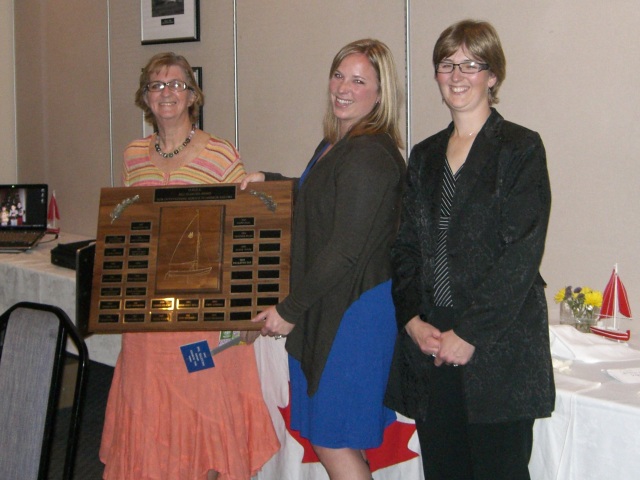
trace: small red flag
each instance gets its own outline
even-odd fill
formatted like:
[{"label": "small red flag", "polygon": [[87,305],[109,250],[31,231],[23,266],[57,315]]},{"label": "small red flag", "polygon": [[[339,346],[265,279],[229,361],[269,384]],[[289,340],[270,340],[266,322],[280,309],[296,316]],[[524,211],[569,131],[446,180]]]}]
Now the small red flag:
[{"label": "small red flag", "polygon": [[57,225],[57,221],[60,217],[55,194],[54,190],[49,203],[47,216],[48,224],[48,230],[54,232],[60,231]]}]

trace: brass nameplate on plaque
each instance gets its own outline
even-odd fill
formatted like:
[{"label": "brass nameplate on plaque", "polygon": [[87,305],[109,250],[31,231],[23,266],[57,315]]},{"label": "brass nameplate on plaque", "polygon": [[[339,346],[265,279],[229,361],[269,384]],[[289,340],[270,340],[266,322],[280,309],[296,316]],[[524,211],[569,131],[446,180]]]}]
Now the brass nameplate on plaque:
[{"label": "brass nameplate on plaque", "polygon": [[143,331],[230,330],[257,330],[262,327],[249,321],[260,311],[283,300],[289,291],[290,248],[293,190],[291,181],[251,183],[244,192],[235,184],[158,187],[103,188],[101,194],[88,331],[99,333],[115,333]]}]

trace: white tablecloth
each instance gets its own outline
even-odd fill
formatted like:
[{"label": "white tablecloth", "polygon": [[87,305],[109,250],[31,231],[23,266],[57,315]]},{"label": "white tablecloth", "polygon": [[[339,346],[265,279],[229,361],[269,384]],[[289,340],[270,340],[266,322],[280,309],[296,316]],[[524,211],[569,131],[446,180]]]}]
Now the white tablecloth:
[{"label": "white tablecloth", "polygon": [[[551,418],[536,421],[534,427],[534,443],[530,468],[532,480],[631,480],[640,477],[640,384],[625,384],[606,374],[607,369],[640,367],[640,361],[586,364],[582,362],[564,360],[562,372],[556,371],[557,405]],[[306,461],[308,452],[287,430],[283,414],[288,403],[288,371],[284,342],[262,337],[256,343],[256,354],[265,399],[283,448],[265,466],[255,480],[327,480],[328,476],[318,463]],[[59,242],[67,244],[84,238],[62,233],[58,241],[40,245],[32,251],[18,254],[0,254],[0,312],[20,301],[33,301],[60,306],[75,322],[75,271],[50,264],[50,249]],[[418,442],[409,420],[400,418],[390,443],[396,446],[375,464],[375,480],[423,480],[419,450]],[[120,349],[120,334],[95,334],[86,339],[91,360],[114,366]],[[631,346],[640,350],[640,329],[633,324]],[[396,464],[392,463],[409,457],[413,458]]]},{"label": "white tablecloth", "polygon": [[[552,418],[537,420],[534,425],[534,442],[530,466],[531,480],[634,480],[640,477],[640,384],[625,384],[606,374],[607,369],[640,367],[640,361],[597,363],[569,362],[563,361],[563,372],[556,370],[556,405]],[[261,375],[263,391],[283,447],[255,478],[259,480],[328,480],[322,467],[316,463],[300,463],[304,453],[303,449],[287,430],[279,408],[288,404],[287,368],[284,344],[272,339],[260,338],[256,344],[256,352]],[[375,471],[373,477],[377,480],[423,480],[420,457]],[[415,433],[407,444],[407,448],[415,452],[421,451]],[[630,346],[640,350],[640,333],[635,332]]]},{"label": "white tablecloth", "polygon": [[[534,445],[530,467],[532,480],[603,480],[634,480],[640,478],[640,384],[621,383],[606,372],[611,369],[640,367],[640,361],[602,362],[590,364],[576,361],[568,362],[564,358],[560,369],[556,369],[555,374],[557,399],[552,418],[537,420],[534,425]],[[630,347],[640,349],[640,329],[633,325]]]},{"label": "white tablecloth", "polygon": [[[75,235],[62,233],[57,241],[41,244],[31,251],[18,254],[0,254],[0,277],[3,281],[0,291],[0,312],[20,301],[32,301],[54,305],[63,309],[72,320],[76,321],[76,277],[74,271],[51,264],[49,251],[59,243],[68,243],[86,239]],[[329,479],[320,464],[303,462],[304,448],[288,433],[281,409],[288,405],[288,374],[287,359],[283,341],[277,341],[272,338],[259,338],[256,343],[256,354],[266,401],[282,445],[281,451],[268,462],[256,478],[262,480],[324,480]],[[419,449],[417,438],[412,434],[415,430],[410,421],[405,420],[393,426],[402,431],[404,445],[398,445],[398,436],[392,434],[391,443],[393,448],[385,450],[389,458],[379,458],[376,464],[387,467],[378,469],[373,476],[378,480],[414,479],[422,480],[421,462],[416,453]],[[120,350],[121,334],[93,334],[86,339],[91,360],[114,366]],[[391,462],[397,460],[398,456],[413,458],[393,466],[389,466]]]},{"label": "white tablecloth", "polygon": [[[45,236],[42,243],[31,250],[23,253],[7,254],[0,254],[0,277],[2,281],[0,288],[0,311],[4,311],[16,303],[22,301],[30,301],[58,306],[65,311],[72,321],[76,322],[76,282],[75,271],[51,264],[51,249],[59,243],[69,243],[87,239],[73,234],[61,233],[58,240],[49,242],[50,235]],[[93,335],[85,339],[91,360],[113,366],[120,350],[120,335]]]}]

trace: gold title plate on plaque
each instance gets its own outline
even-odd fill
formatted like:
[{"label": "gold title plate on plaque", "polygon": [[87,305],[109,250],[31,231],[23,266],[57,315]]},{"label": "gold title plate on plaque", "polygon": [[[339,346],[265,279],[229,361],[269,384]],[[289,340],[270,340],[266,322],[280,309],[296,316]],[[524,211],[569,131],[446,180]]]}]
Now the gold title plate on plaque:
[{"label": "gold title plate on plaque", "polygon": [[292,211],[292,181],[250,183],[244,192],[235,184],[198,185],[173,187],[151,187],[103,188],[101,193],[90,308],[89,331],[99,333],[115,333],[144,331],[230,330],[258,330],[261,326],[249,322],[258,312],[281,301],[289,293],[290,247]]}]

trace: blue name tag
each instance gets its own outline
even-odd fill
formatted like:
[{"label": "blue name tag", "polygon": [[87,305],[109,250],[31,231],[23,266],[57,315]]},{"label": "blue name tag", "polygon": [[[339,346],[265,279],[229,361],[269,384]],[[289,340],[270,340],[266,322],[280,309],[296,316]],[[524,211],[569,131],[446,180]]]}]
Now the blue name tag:
[{"label": "blue name tag", "polygon": [[190,373],[214,367],[214,363],[207,340],[203,340],[195,343],[184,345],[180,347],[188,372]]}]

